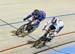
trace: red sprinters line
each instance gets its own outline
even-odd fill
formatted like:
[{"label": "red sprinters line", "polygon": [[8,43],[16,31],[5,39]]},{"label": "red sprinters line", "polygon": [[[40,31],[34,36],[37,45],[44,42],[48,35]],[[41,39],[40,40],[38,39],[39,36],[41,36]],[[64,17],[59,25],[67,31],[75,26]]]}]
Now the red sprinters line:
[{"label": "red sprinters line", "polygon": [[[23,44],[22,44],[12,47],[1,50],[0,51],[0,52],[4,52],[10,50],[20,47],[24,46],[28,44],[31,44],[29,43],[25,43]],[[75,33],[75,31],[71,31],[73,32],[69,32],[62,34],[61,34],[57,36],[55,37],[57,37],[70,34]]]},{"label": "red sprinters line", "polygon": [[23,44],[12,47],[6,49],[0,50],[0,52],[8,51],[9,50],[17,48],[28,44],[29,43],[24,43],[26,44]]},{"label": "red sprinters line", "polygon": [[75,31],[71,31],[73,32],[69,32],[57,35],[56,37],[57,37],[70,34],[75,33]]}]

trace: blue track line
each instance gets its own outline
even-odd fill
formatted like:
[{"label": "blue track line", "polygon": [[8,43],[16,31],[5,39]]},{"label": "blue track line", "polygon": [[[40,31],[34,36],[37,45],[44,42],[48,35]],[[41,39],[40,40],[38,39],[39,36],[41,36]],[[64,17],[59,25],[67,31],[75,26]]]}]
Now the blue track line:
[{"label": "blue track line", "polygon": [[[54,16],[50,16],[46,18],[49,18],[57,17],[68,16],[75,15],[75,13],[70,13],[72,14],[66,14]],[[14,24],[23,23],[23,21],[16,21],[18,22],[14,22],[8,23],[10,24]],[[0,24],[0,26],[4,26],[9,25],[7,24]]]},{"label": "blue track line", "polygon": [[[16,21],[18,22],[14,22],[8,23],[10,24],[14,24],[23,23],[23,21]],[[7,24],[0,24],[0,26],[4,26],[9,25]]]}]

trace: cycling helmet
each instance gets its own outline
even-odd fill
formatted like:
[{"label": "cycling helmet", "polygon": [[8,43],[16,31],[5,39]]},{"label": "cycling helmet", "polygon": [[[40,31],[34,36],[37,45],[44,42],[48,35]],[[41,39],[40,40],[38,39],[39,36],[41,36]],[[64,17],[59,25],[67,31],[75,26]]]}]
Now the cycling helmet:
[{"label": "cycling helmet", "polygon": [[37,9],[35,9],[32,14],[33,14],[33,15],[36,19],[39,15],[39,10]]}]

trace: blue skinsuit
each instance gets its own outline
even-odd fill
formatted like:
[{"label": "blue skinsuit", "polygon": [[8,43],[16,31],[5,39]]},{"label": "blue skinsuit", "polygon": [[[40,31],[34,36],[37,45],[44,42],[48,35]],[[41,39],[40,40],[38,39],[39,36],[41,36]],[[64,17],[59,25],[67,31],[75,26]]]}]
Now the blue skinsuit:
[{"label": "blue skinsuit", "polygon": [[[39,20],[35,23],[31,25],[33,26],[35,26],[39,25],[40,22],[46,18],[46,13],[44,11],[40,10],[39,13],[38,19],[36,20]],[[30,17],[34,18],[33,11],[31,14],[26,17],[26,18],[30,18]]]}]

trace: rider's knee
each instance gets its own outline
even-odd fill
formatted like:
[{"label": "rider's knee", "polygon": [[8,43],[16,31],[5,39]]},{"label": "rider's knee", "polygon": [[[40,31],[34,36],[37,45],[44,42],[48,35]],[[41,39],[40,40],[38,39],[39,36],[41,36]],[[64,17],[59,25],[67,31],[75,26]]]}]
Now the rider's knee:
[{"label": "rider's knee", "polygon": [[38,20],[34,20],[36,21],[32,22],[32,26],[36,26],[39,25],[40,21]]}]

